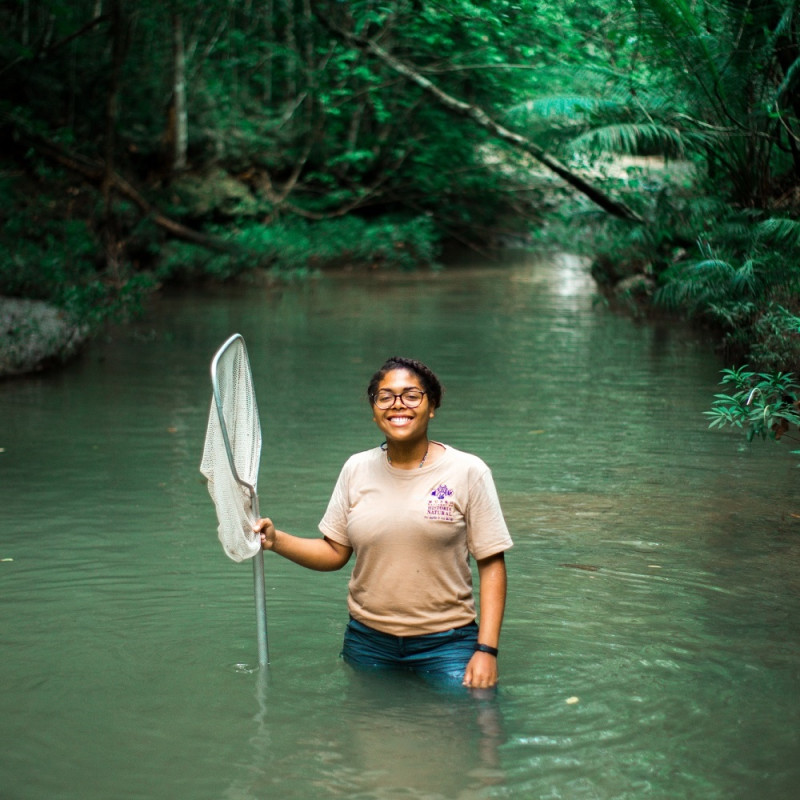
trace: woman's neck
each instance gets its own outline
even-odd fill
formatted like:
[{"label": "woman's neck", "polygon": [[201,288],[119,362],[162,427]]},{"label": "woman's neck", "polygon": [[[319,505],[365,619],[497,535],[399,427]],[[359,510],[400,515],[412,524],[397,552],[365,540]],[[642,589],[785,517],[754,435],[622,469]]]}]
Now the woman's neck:
[{"label": "woman's neck", "polygon": [[418,442],[402,444],[387,442],[384,446],[388,463],[395,468],[409,470],[420,468],[426,463],[429,457],[431,443],[426,438]]}]

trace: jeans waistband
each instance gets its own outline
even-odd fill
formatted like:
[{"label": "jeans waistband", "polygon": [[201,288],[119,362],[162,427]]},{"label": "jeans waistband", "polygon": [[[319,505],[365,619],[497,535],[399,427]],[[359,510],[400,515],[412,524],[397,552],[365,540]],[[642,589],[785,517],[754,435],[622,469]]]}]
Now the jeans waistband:
[{"label": "jeans waistband", "polygon": [[349,615],[350,622],[362,627],[372,633],[397,639],[413,639],[424,636],[435,636],[454,631],[464,631],[477,630],[478,626],[476,621],[472,621],[464,625],[445,629],[441,631],[437,631],[424,634],[416,634],[409,636],[399,636],[381,631],[370,626],[356,619],[351,615]]}]

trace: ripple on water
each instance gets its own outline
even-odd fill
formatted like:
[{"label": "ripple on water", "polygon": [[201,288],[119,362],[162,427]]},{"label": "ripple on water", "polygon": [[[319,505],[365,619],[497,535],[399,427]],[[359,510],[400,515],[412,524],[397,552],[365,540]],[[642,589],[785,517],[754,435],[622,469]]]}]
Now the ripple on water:
[{"label": "ripple on water", "polygon": [[[735,436],[709,434],[701,413],[715,392],[720,364],[692,334],[667,325],[639,326],[593,306],[586,274],[577,262],[528,260],[512,266],[411,276],[342,276],[303,287],[161,297],[149,338],[97,341],[88,356],[58,376],[0,385],[0,419],[13,420],[2,438],[2,546],[0,568],[0,666],[4,788],[14,796],[102,798],[174,798],[443,797],[686,798],[784,800],[798,785],[800,547],[795,458],[768,446],[740,447]],[[338,657],[346,616],[347,572],[314,575],[268,555],[265,564],[271,667],[257,671],[251,565],[228,561],[216,540],[214,512],[198,471],[209,401],[208,360],[234,326],[246,335],[266,434],[261,479],[262,506],[291,531],[313,536],[341,464],[352,451],[377,444],[362,391],[372,369],[394,351],[429,360],[448,386],[434,436],[480,456],[491,466],[516,545],[508,555],[509,595],[500,659],[501,691],[495,704],[454,703],[410,683],[355,681]],[[326,404],[308,412],[322,385]]]}]

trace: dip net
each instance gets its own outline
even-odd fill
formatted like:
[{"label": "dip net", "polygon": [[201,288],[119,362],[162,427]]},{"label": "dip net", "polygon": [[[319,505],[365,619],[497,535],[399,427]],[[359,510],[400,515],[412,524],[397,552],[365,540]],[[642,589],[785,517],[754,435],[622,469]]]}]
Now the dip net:
[{"label": "dip net", "polygon": [[218,537],[226,554],[234,561],[253,560],[259,658],[260,665],[268,662],[263,557],[259,536],[252,529],[259,516],[257,482],[262,441],[259,418],[249,360],[243,337],[235,333],[219,348],[211,363],[212,398],[200,470],[207,480],[207,488],[215,506],[218,523]]},{"label": "dip net", "polygon": [[253,532],[252,527],[258,517],[257,480],[261,448],[261,432],[249,360],[243,338],[235,333],[217,352],[211,364],[211,372],[213,393],[200,471],[208,480],[208,491],[215,505],[218,522],[218,536],[225,552],[232,560],[239,562],[252,557],[261,550],[259,536]]}]

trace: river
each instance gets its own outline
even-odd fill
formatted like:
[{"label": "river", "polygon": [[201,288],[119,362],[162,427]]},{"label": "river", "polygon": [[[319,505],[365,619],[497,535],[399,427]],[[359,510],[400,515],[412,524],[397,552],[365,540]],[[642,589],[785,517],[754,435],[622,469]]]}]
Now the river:
[{"label": "river", "polygon": [[[708,431],[705,417],[724,365],[696,333],[668,323],[638,324],[597,304],[585,264],[571,256],[510,255],[503,263],[463,266],[432,274],[340,274],[277,290],[261,286],[165,292],[144,319],[95,341],[83,357],[63,370],[0,384],[0,795],[5,800],[198,800],[454,798],[786,800],[800,783],[800,508],[796,491],[799,459],[785,443],[746,443],[740,433]],[[432,428],[433,437],[479,455],[491,466],[515,545],[508,555],[509,596],[500,654],[501,689],[491,701],[441,694],[408,680],[354,677],[339,659],[348,571],[317,575],[267,553],[265,563],[271,665],[258,670],[251,566],[227,560],[216,539],[214,510],[198,470],[210,400],[209,363],[216,348],[233,332],[243,333],[251,358],[264,436],[259,484],[261,509],[288,531],[313,536],[343,460],[380,442],[363,393],[370,375],[388,355],[409,355],[429,362],[447,387]]]}]

